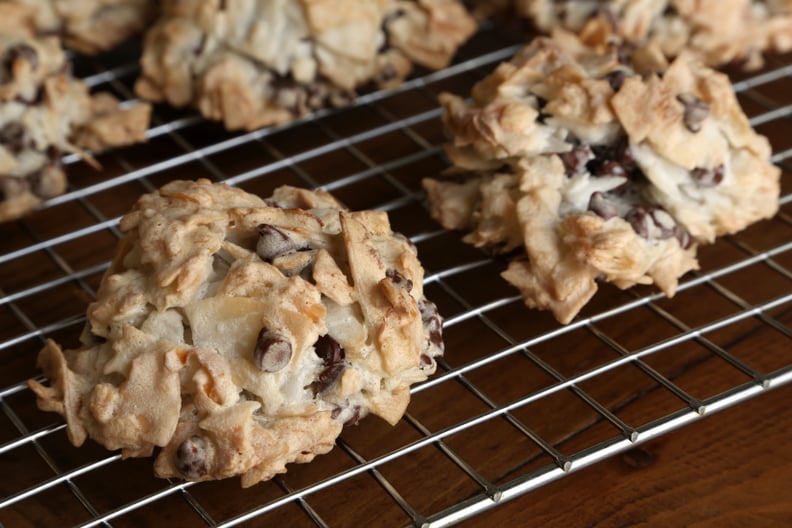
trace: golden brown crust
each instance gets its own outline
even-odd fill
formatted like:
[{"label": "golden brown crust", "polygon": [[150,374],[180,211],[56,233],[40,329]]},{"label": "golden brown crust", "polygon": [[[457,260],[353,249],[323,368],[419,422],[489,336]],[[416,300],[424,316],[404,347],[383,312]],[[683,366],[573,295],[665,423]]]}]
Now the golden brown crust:
[{"label": "golden brown crust", "polygon": [[665,67],[661,56],[649,49],[636,50],[625,64],[623,50],[587,48],[571,34],[557,30],[553,38],[538,38],[474,87],[472,105],[455,95],[441,94],[440,101],[446,111],[443,120],[451,138],[446,150],[455,167],[444,177],[424,181],[433,216],[446,228],[467,230],[464,241],[492,252],[507,253],[522,246],[526,257],[512,262],[502,276],[520,289],[528,306],[552,310],[559,321],[567,324],[596,291],[598,279],[626,288],[636,284],[654,284],[669,296],[674,294],[679,276],[696,267],[695,244],[711,242],[716,236],[734,232],[776,213],[779,193],[779,169],[770,163],[770,143],[751,129],[726,76],[707,68],[686,52]]},{"label": "golden brown crust", "polygon": [[63,193],[66,187],[66,178],[59,159],[64,152],[78,153],[93,163],[88,152],[143,141],[148,127],[150,108],[148,104],[133,105],[121,110],[118,100],[106,93],[89,94],[88,86],[70,76],[65,54],[56,38],[31,36],[30,29],[13,16],[20,10],[14,3],[0,8],[0,53],[10,66],[0,76],[0,221],[8,221],[24,215],[47,199]]},{"label": "golden brown crust", "polygon": [[641,46],[648,45],[659,48],[667,57],[674,57],[689,52],[708,65],[717,66],[736,61],[748,69],[762,67],[764,53],[782,53],[792,50],[792,3],[787,0],[766,1],[762,0],[608,0],[604,2],[594,2],[582,0],[515,0],[517,11],[532,19],[541,30],[548,32],[559,26],[577,33],[590,45],[601,46],[615,40]]},{"label": "golden brown crust", "polygon": [[60,35],[65,46],[83,53],[94,53],[109,50],[135,34],[141,33],[147,24],[154,16],[157,4],[156,0],[10,0],[3,3],[2,9],[7,11],[33,34],[50,35]]},{"label": "golden brown crust", "polygon": [[150,456],[156,446],[162,448],[154,465],[157,476],[204,480],[240,475],[245,487],[284,471],[287,463],[304,462],[331,449],[344,424],[374,413],[391,423],[398,422],[409,402],[409,384],[425,379],[437,367],[433,358],[441,354],[440,319],[435,307],[422,296],[423,271],[409,242],[393,233],[384,212],[347,212],[327,193],[282,186],[266,201],[238,189],[201,180],[195,182],[177,181],[143,197],[121,221],[123,236],[116,256],[87,312],[88,321],[81,348],[64,352],[51,340],[41,353],[38,362],[51,384],[29,383],[43,409],[61,413],[67,420],[69,438],[77,446],[88,437],[127,456]]},{"label": "golden brown crust", "polygon": [[228,129],[250,129],[287,122],[319,108],[347,104],[361,86],[391,87],[401,82],[410,72],[414,62],[433,69],[447,66],[458,47],[475,31],[475,24],[458,0],[375,0],[364,2],[353,0],[278,0],[241,3],[201,2],[193,0],[165,2],[163,16],[146,35],[141,76],[135,87],[141,97],[154,101],[166,101],[176,106],[193,105],[207,118],[221,120]]}]

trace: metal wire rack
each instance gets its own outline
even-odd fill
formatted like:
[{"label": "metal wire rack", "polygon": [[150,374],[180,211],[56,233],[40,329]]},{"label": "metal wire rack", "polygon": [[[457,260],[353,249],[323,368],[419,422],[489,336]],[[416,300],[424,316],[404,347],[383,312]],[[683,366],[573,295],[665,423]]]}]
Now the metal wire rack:
[{"label": "metal wire rack", "polygon": [[[158,106],[147,144],[100,155],[102,170],[97,172],[75,156],[66,156],[71,188],[21,221],[0,225],[0,475],[0,524],[8,526],[141,526],[166,519],[172,526],[236,526],[250,521],[295,526],[336,526],[334,513],[342,502],[356,524],[448,526],[647,440],[792,381],[792,192],[788,175],[783,175],[782,207],[777,217],[700,249],[701,270],[684,278],[676,296],[669,300],[648,287],[622,291],[605,285],[575,322],[562,328],[547,314],[528,310],[498,275],[505,263],[485,257],[433,223],[421,199],[420,180],[446,168],[436,95],[444,89],[465,95],[476,80],[519,49],[521,38],[495,28],[483,28],[447,70],[420,73],[397,90],[367,94],[347,109],[323,111],[294,124],[247,133],[229,133],[191,113]],[[34,360],[46,336],[73,347],[84,321],[84,311],[109,263],[118,235],[117,222],[139,196],[173,179],[202,177],[225,182],[265,195],[283,183],[328,189],[350,208],[388,210],[394,227],[414,240],[427,273],[426,290],[445,316],[446,354],[435,377],[413,388],[407,416],[394,428],[373,417],[345,430],[332,452],[251,489],[240,489],[236,480],[196,484],[153,478],[150,460],[126,460],[93,444],[72,448],[57,414],[39,412],[25,380],[39,376]],[[736,90],[755,127],[772,139],[776,164],[789,171],[792,61],[773,57],[764,71],[750,75],[733,72]],[[76,58],[76,73],[91,85],[131,100],[138,50],[134,44],[111,56]]]}]

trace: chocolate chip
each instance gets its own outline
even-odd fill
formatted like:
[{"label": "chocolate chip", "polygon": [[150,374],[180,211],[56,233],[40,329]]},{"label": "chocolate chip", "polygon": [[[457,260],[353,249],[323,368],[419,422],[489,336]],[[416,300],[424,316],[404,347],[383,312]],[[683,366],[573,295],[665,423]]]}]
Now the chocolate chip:
[{"label": "chocolate chip", "polygon": [[627,171],[622,163],[618,161],[613,160],[605,161],[597,171],[596,176],[628,177]]},{"label": "chocolate chip", "polygon": [[418,304],[419,309],[424,326],[427,333],[429,341],[442,353],[444,350],[444,343],[442,333],[443,320],[435,304],[427,299],[422,299]]},{"label": "chocolate chip", "polygon": [[408,292],[412,291],[413,285],[412,280],[405,278],[398,270],[394,269],[390,269],[386,271],[386,277],[390,279],[393,284],[397,287],[404,288]]},{"label": "chocolate chip", "polygon": [[604,79],[608,81],[611,87],[614,92],[618,92],[622,86],[624,81],[627,77],[627,73],[622,69],[612,71],[605,75]]},{"label": "chocolate chip", "polygon": [[27,136],[26,129],[19,121],[12,121],[0,128],[0,143],[13,154],[18,154],[30,146],[30,141],[26,141]]},{"label": "chocolate chip", "polygon": [[594,175],[598,174],[604,164],[608,161],[620,159],[616,146],[610,145],[592,145],[590,148],[592,154],[585,164],[585,168],[589,173]]},{"label": "chocolate chip", "polygon": [[420,354],[420,367],[422,370],[436,367],[435,366],[435,362],[433,358],[427,354]]},{"label": "chocolate chip", "polygon": [[677,100],[683,105],[684,109],[683,121],[687,129],[695,134],[700,131],[702,122],[707,118],[710,112],[709,104],[691,93],[684,93],[677,96]]},{"label": "chocolate chip", "polygon": [[194,435],[184,441],[178,448],[175,456],[177,470],[188,479],[195,479],[206,475],[208,471],[207,467],[206,454],[207,447],[205,439],[200,436]]},{"label": "chocolate chip", "polygon": [[635,232],[642,237],[648,239],[650,235],[650,226],[649,222],[651,222],[650,209],[645,206],[635,206],[625,216],[625,220],[629,222]]},{"label": "chocolate chip", "polygon": [[602,218],[606,220],[616,216],[618,216],[618,211],[616,206],[606,198],[603,192],[598,191],[591,194],[590,199],[589,198],[588,210],[593,212]]},{"label": "chocolate chip", "polygon": [[54,145],[49,145],[45,151],[49,164],[53,166],[62,166],[62,157],[63,153]]},{"label": "chocolate chip", "polygon": [[398,72],[392,64],[387,63],[379,70],[377,77],[377,81],[380,83],[386,83],[393,80],[398,76]]},{"label": "chocolate chip", "polygon": [[[361,408],[358,404],[351,407],[351,416],[344,421],[343,426],[357,425],[361,416]],[[331,413],[331,419],[338,419],[338,418],[346,408],[336,407]]]},{"label": "chocolate chip", "polygon": [[682,248],[687,249],[692,243],[692,238],[688,232],[683,228],[679,226],[670,214],[664,210],[653,206],[634,206],[625,216],[625,220],[630,223],[636,233],[640,236],[647,239],[661,239],[676,238]]},{"label": "chocolate chip", "polygon": [[298,245],[287,235],[279,229],[269,224],[260,224],[258,227],[259,238],[256,248],[257,255],[264,261],[271,262],[273,258],[295,251],[299,249]]},{"label": "chocolate chip", "polygon": [[320,336],[314,346],[314,351],[323,361],[325,365],[328,365],[340,362],[344,359],[345,355],[343,349],[339,343],[328,334]]},{"label": "chocolate chip", "polygon": [[254,362],[258,369],[264,372],[276,372],[281,370],[287,366],[292,356],[292,346],[290,340],[285,336],[281,334],[269,331],[263,327],[259,333],[253,355]]},{"label": "chocolate chip", "polygon": [[314,346],[314,353],[323,360],[324,369],[320,373],[313,387],[316,392],[321,392],[325,390],[337,380],[341,373],[346,367],[344,350],[339,343],[328,334],[319,338]]},{"label": "chocolate chip", "polygon": [[352,407],[352,415],[343,424],[345,427],[358,424],[360,418],[361,410],[360,406],[356,405]]},{"label": "chocolate chip", "polygon": [[632,155],[629,142],[625,139],[613,145],[595,145],[591,146],[592,155],[590,159],[586,164],[586,168],[590,174],[597,176],[618,176],[633,179],[641,176],[642,172]]},{"label": "chocolate chip", "polygon": [[678,225],[675,226],[673,235],[677,240],[680,246],[684,249],[688,249],[693,243],[693,239],[691,235],[685,229]]},{"label": "chocolate chip", "polygon": [[319,375],[315,387],[316,392],[323,392],[333,384],[340,376],[343,371],[346,367],[346,366],[343,362],[330,365],[324,368]]},{"label": "chocolate chip", "polygon": [[8,48],[5,52],[3,60],[3,68],[11,74],[14,63],[19,59],[25,60],[30,64],[32,69],[36,69],[39,64],[38,54],[34,47],[27,44],[21,43]]},{"label": "chocolate chip", "polygon": [[629,141],[624,140],[617,148],[618,159],[627,172],[632,176],[636,176],[636,173],[640,173],[640,168],[632,154],[632,153]]},{"label": "chocolate chip", "polygon": [[565,174],[570,178],[582,170],[590,160],[594,159],[594,154],[589,146],[584,145],[575,147],[570,151],[558,154],[565,167]]},{"label": "chocolate chip", "polygon": [[725,168],[723,164],[721,164],[713,168],[694,168],[691,172],[691,176],[698,186],[703,187],[715,187],[721,183],[725,174]]}]

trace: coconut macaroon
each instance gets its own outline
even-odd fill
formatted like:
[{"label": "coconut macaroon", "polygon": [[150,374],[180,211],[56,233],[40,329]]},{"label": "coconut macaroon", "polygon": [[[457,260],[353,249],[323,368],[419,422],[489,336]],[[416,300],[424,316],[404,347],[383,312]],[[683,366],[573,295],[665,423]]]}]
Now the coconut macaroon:
[{"label": "coconut macaroon", "polygon": [[327,193],[281,186],[268,201],[232,187],[201,180],[196,182],[176,181],[142,197],[121,222],[122,237],[116,256],[87,312],[87,322],[80,349],[64,351],[50,340],[38,357],[49,386],[30,381],[41,408],[64,415],[70,441],[79,447],[88,437],[129,457],[148,456],[161,447],[154,465],[156,475],[198,481],[240,475],[245,487],[285,471],[287,462],[306,462],[330,450],[343,427],[373,413],[394,425],[406,411],[410,384],[424,380],[436,370],[435,358],[443,353],[442,320],[435,305],[423,296],[423,271],[412,243],[392,231],[385,212],[349,212]]},{"label": "coconut macaroon", "polygon": [[70,74],[71,67],[57,37],[36,37],[19,19],[20,12],[11,4],[0,6],[0,117],[0,222],[15,219],[29,212],[44,201],[63,193],[66,187],[66,177],[60,160],[64,153],[78,153],[93,164],[89,153],[138,142],[145,141],[150,117],[150,105],[146,103],[123,107],[111,94],[104,92],[91,94],[87,85]]},{"label": "coconut macaroon", "polygon": [[163,3],[163,16],[146,35],[142,61],[142,75],[135,87],[141,97],[153,101],[165,101],[178,107],[192,105],[208,118],[222,121],[228,129],[254,129],[262,126],[285,123],[319,108],[348,104],[361,87],[392,87],[401,82],[411,71],[414,63],[433,69],[443,68],[450,62],[457,49],[476,29],[475,23],[459,0],[234,0],[226,1],[170,0]]},{"label": "coconut macaroon", "polygon": [[155,15],[157,4],[156,0],[5,0],[0,7],[0,14],[5,15],[5,11],[14,11],[16,16],[21,15],[20,22],[30,29],[32,33],[40,35],[59,35],[66,47],[84,53],[95,53],[109,50],[132,36],[142,32]]},{"label": "coconut macaroon", "polygon": [[764,65],[763,53],[770,52],[782,53],[792,50],[792,0],[596,0],[515,0],[517,11],[530,18],[541,31],[549,32],[558,27],[579,33],[582,39],[589,44],[599,44],[616,40],[639,46],[648,45],[657,46],[667,57],[675,57],[684,52],[691,53],[711,67],[737,62],[747,69],[755,69]]},{"label": "coconut macaroon", "polygon": [[569,323],[595,292],[600,279],[622,288],[653,283],[669,296],[674,294],[680,276],[697,267],[696,246],[720,235],[737,232],[753,222],[773,216],[778,207],[780,169],[771,164],[769,141],[754,132],[739,106],[728,77],[704,66],[693,56],[685,52],[670,64],[648,47],[629,54],[622,46],[599,50],[585,47],[573,35],[558,31],[554,38],[539,38],[474,86],[470,105],[457,95],[442,94],[443,119],[451,139],[445,150],[454,166],[445,175],[423,181],[433,216],[446,228],[466,230],[465,241],[496,255],[517,252],[522,255],[512,259],[502,277],[519,288],[528,306],[551,310],[560,323]]}]

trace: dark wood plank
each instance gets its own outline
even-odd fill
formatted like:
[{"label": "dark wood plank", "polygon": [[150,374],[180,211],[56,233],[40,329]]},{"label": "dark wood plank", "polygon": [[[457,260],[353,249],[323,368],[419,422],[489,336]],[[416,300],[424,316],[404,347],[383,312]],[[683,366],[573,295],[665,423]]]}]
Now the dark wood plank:
[{"label": "dark wood plank", "polygon": [[792,397],[792,386],[785,386],[728,409],[564,478],[471,519],[459,526],[611,527],[632,526],[694,526],[698,528],[745,527],[787,527],[792,522],[792,411],[788,403]]}]

